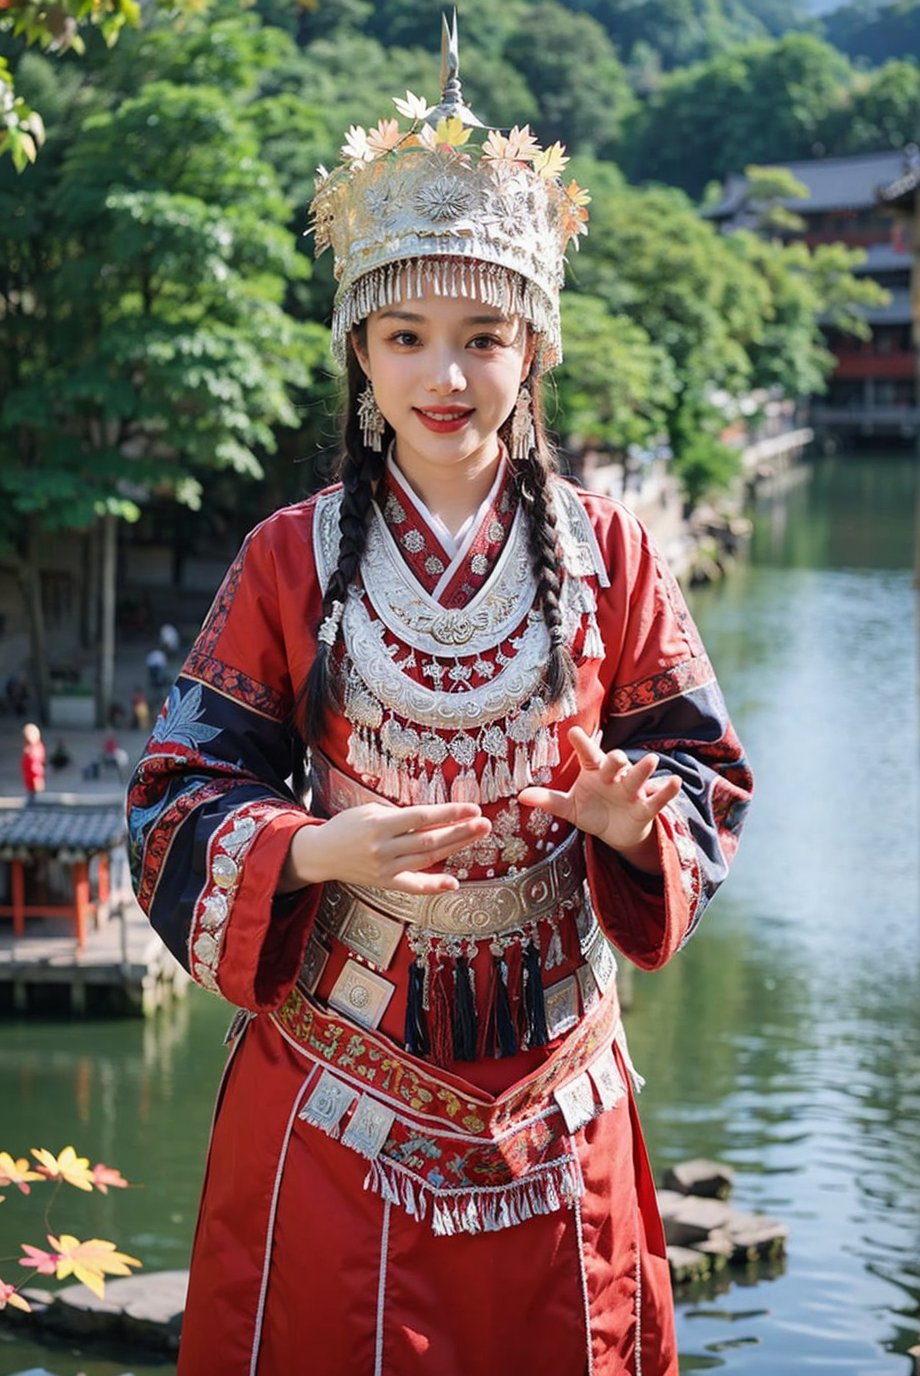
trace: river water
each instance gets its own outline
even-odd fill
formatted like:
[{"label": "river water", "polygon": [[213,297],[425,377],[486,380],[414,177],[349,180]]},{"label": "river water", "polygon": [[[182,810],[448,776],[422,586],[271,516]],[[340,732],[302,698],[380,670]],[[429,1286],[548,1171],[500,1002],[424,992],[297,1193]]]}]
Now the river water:
[{"label": "river water", "polygon": [[[758,504],[750,560],[722,583],[694,596],[694,609],[758,779],[758,795],[731,879],[688,948],[663,973],[637,977],[628,1026],[634,1057],[647,1082],[640,1106],[656,1169],[698,1154],[729,1162],[736,1170],[735,1201],[783,1219],[791,1228],[787,1261],[772,1274],[736,1277],[721,1290],[679,1302],[681,1372],[712,1370],[734,1376],[851,1372],[853,1376],[910,1376],[908,1348],[920,1341],[920,939],[917,592],[913,580],[917,483],[915,459],[841,458],[818,461],[798,483]],[[0,1023],[0,1150],[67,1145],[121,1168],[137,1187],[88,1198],[72,1190],[55,1203],[51,1222],[64,1231],[111,1238],[154,1270],[185,1265],[227,1015],[218,1001],[194,989],[183,1005],[147,1023]],[[129,1365],[117,1355],[92,1361],[73,1344],[38,1348],[0,1326],[0,1376],[42,1364],[62,1376],[115,1376]],[[38,1190],[26,1201],[9,1189],[0,1214],[0,1254],[44,1241]],[[136,1376],[167,1376],[172,1366],[130,1362]]]}]

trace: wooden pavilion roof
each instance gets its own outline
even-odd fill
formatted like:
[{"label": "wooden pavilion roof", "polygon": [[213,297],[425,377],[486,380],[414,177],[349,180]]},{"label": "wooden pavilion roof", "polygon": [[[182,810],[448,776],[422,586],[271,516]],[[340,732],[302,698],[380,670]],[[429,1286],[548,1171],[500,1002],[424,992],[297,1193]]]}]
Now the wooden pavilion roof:
[{"label": "wooden pavilion roof", "polygon": [[113,803],[97,804],[36,801],[16,808],[0,809],[0,860],[24,859],[41,854],[57,855],[63,860],[81,860],[98,853],[111,851],[123,843],[127,834],[123,809]]}]

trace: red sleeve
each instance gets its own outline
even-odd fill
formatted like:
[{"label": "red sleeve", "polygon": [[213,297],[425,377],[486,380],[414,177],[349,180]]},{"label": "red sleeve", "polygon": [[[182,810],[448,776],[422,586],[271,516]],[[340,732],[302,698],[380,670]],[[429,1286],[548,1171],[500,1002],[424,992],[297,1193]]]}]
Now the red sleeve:
[{"label": "red sleeve", "polygon": [[621,749],[634,759],[650,751],[660,757],[656,777],[678,774],[682,791],[660,814],[656,825],[661,877],[644,876],[625,864],[614,851],[590,837],[586,842],[589,887],[600,920],[611,940],[638,965],[649,970],[663,965],[687,939],[725,875],[735,850],[752,788],[750,772],[698,632],[673,575],[638,519],[616,502],[584,495],[611,584],[598,590],[597,622],[605,646],[604,701],[599,725],[604,749]]}]

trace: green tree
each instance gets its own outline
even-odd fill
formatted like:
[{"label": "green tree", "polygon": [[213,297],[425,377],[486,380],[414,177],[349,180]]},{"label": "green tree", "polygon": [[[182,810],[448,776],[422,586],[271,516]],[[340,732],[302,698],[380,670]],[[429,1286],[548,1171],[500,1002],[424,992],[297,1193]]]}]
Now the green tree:
[{"label": "green tree", "polygon": [[920,54],[920,0],[898,0],[886,5],[871,4],[861,2],[842,6],[826,16],[824,20],[824,30],[827,40],[854,59],[860,59],[871,64],[878,64],[910,54]]},{"label": "green tree", "polygon": [[812,156],[828,116],[844,101],[853,81],[853,72],[846,58],[812,35],[792,34],[776,41],[754,41],[670,75],[632,120],[623,145],[623,163],[632,180],[664,181],[698,196],[710,178],[722,178],[751,162],[762,165]]},{"label": "green tree", "polygon": [[830,113],[820,131],[820,139],[830,154],[839,155],[873,151],[883,148],[899,149],[910,143],[920,141],[920,67],[915,60],[891,61],[876,71],[856,76],[852,90],[839,108]]},{"label": "green tree", "polygon": [[545,143],[559,138],[571,152],[610,154],[620,141],[623,122],[633,103],[626,72],[603,28],[587,15],[574,15],[552,0],[535,5],[527,20],[508,43],[504,55],[523,76],[537,104],[536,130]]},{"label": "green tree", "polygon": [[572,0],[571,8],[588,13],[603,26],[623,57],[631,61],[637,44],[644,44],[658,53],[663,67],[670,69],[708,58],[733,44],[765,34],[764,26],[750,11],[750,6],[726,5],[720,0],[632,0],[624,5],[617,0]]},{"label": "green tree", "polygon": [[657,373],[660,384],[655,395],[675,456],[675,469],[695,497],[704,485],[686,463],[697,457],[696,441],[705,440],[713,460],[712,480],[724,477],[714,460],[721,458],[715,438],[722,420],[709,398],[720,389],[736,395],[748,390],[752,375],[751,347],[762,336],[769,299],[768,288],[679,191],[663,188],[639,189],[630,187],[610,164],[578,162],[577,180],[590,186],[593,194],[591,231],[574,267],[578,291],[602,300],[613,317],[625,316],[668,361],[667,371]]},{"label": "green tree", "polygon": [[[450,9],[439,0],[385,0],[370,7],[372,12],[362,28],[385,46],[420,47],[429,52],[440,31],[442,15]],[[500,54],[510,38],[523,25],[528,23],[533,0],[504,0],[500,5],[491,0],[464,0],[460,12],[461,76],[473,51]]]},{"label": "green tree", "polygon": [[710,387],[735,391],[745,386],[751,373],[746,346],[759,335],[768,301],[767,290],[731,250],[725,238],[699,217],[694,205],[679,191],[661,187],[640,189],[628,186],[616,170],[599,162],[590,167],[578,161],[577,179],[591,187],[593,197],[591,231],[574,267],[579,290],[603,298],[613,312],[628,315],[645,330],[653,343],[665,349],[677,368],[682,392],[703,395]]},{"label": "green tree", "polygon": [[[575,341],[563,366],[560,400],[590,435],[585,417],[593,405],[608,428],[596,433],[603,440],[644,422],[643,406],[653,401],[655,415],[663,414],[679,473],[692,500],[728,480],[738,457],[717,442],[724,420],[712,401],[718,391],[737,396],[753,388],[777,388],[790,397],[821,392],[833,362],[822,340],[821,321],[854,333],[865,333],[864,309],[887,299],[875,282],[854,275],[863,255],[836,243],[809,250],[801,241],[786,245],[776,236],[775,201],[796,194],[796,184],[779,169],[749,167],[753,222],[768,232],[723,235],[705,221],[682,193],[673,189],[629,187],[611,165],[578,161],[576,175],[593,193],[591,232],[573,265],[576,293],[567,305],[567,326]],[[635,370],[649,348],[663,352],[669,366],[644,374]],[[609,382],[606,397],[600,360],[611,359],[613,372],[627,365],[622,383]],[[640,333],[631,339],[622,327],[624,319]],[[619,351],[609,336],[623,337]]]},{"label": "green tree", "polygon": [[[55,0],[51,5],[44,0],[4,0],[0,7],[0,33],[9,32],[28,46],[36,45],[52,53],[74,52],[81,55],[86,48],[85,31],[96,28],[108,46],[114,45],[125,25],[137,26],[142,14],[140,0]],[[13,71],[7,57],[0,55],[0,156],[8,154],[19,172],[35,161],[38,149],[44,140],[44,125],[41,115],[16,93]],[[193,10],[201,13],[209,0],[155,0],[155,7],[169,10],[174,17]]]},{"label": "green tree", "polygon": [[[385,48],[378,40],[362,33],[344,32],[331,38],[318,39],[305,49],[297,69],[302,91],[308,91],[311,105],[323,110],[329,132],[328,144],[320,161],[337,162],[343,133],[353,122],[367,126],[394,114],[392,99],[410,89],[433,104],[439,99],[438,68],[428,48]],[[461,73],[465,99],[484,121],[501,127],[536,120],[540,110],[522,75],[501,56],[464,43],[461,50]]]},{"label": "green tree", "polygon": [[[744,169],[743,178],[732,179],[730,185],[736,223],[768,235],[793,235],[804,231],[807,222],[791,208],[797,200],[808,199],[808,188],[785,167],[762,167],[751,164]],[[704,214],[715,211],[722,203],[726,193],[722,183],[714,179],[705,188],[701,207]]]},{"label": "green tree", "polygon": [[644,328],[626,316],[612,314],[605,301],[593,296],[575,292],[563,295],[562,311],[565,358],[553,375],[558,397],[558,412],[554,426],[570,441],[574,436],[585,442],[619,451],[634,443],[646,443],[664,430],[668,411],[678,387],[673,364],[665,349],[652,342]]},{"label": "green tree", "polygon": [[[0,490],[8,534],[27,569],[34,564],[37,540],[47,531],[101,526],[103,547],[111,549],[116,519],[131,519],[152,492],[189,506],[199,505],[207,472],[226,468],[249,476],[261,473],[260,456],[276,447],[275,426],[298,424],[295,397],[325,362],[328,338],[321,326],[294,321],[283,309],[287,283],[309,270],[285,224],[289,212],[272,168],[262,159],[256,130],[223,90],[155,82],[117,108],[87,117],[35,206],[26,183],[5,174],[0,188],[5,260],[16,265],[4,284],[0,315],[8,380],[0,413]],[[102,641],[106,654],[99,673],[103,706],[110,695],[115,589],[100,587]],[[33,628],[37,679],[43,685],[41,631]]]}]

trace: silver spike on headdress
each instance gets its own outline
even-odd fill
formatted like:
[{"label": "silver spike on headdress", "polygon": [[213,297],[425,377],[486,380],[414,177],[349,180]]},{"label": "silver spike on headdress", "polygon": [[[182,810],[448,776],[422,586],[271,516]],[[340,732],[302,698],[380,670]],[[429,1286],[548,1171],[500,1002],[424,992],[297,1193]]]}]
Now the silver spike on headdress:
[{"label": "silver spike on headdress", "polygon": [[435,128],[440,119],[454,117],[460,119],[464,126],[483,128],[488,127],[464,104],[459,73],[459,46],[456,8],[454,8],[450,27],[446,15],[442,15],[442,39],[440,80],[442,89],[441,101],[427,116],[426,123]]}]

